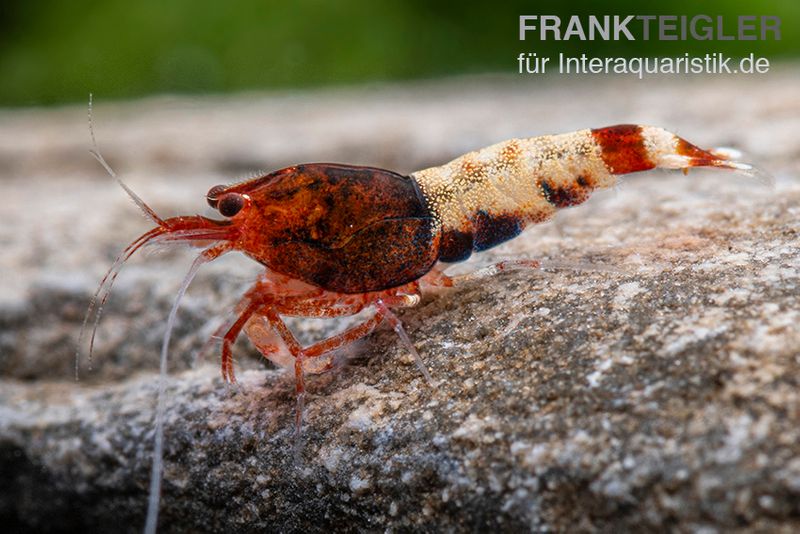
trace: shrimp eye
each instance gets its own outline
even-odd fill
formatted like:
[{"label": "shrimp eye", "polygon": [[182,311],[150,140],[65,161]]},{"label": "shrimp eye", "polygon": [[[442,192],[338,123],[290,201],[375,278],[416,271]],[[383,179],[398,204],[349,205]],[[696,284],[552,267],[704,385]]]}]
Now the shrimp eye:
[{"label": "shrimp eye", "polygon": [[216,185],[209,190],[206,196],[207,202],[211,207],[216,209],[218,204],[218,198],[220,193],[226,189],[226,186],[222,185]]},{"label": "shrimp eye", "polygon": [[244,200],[243,196],[237,193],[230,193],[219,198],[217,207],[221,215],[228,217],[233,217],[244,207]]}]

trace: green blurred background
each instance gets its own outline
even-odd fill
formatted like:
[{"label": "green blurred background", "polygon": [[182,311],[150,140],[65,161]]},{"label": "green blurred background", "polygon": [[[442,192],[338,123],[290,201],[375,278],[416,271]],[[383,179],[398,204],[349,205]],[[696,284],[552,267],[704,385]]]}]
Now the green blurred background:
[{"label": "green blurred background", "polygon": [[[158,93],[220,93],[243,90],[350,84],[379,81],[436,77],[450,74],[485,72],[515,73],[517,54],[533,50],[541,55],[585,52],[594,55],[676,55],[689,53],[724,52],[731,55],[760,54],[775,60],[794,58],[800,51],[796,26],[800,19],[800,3],[796,0],[702,2],[678,0],[656,4],[627,0],[592,3],[512,1],[497,7],[489,2],[462,2],[341,0],[337,1],[306,0],[290,1],[247,0],[236,2],[217,0],[2,0],[0,16],[0,106],[43,105],[85,101],[90,90],[106,101]],[[518,15],[571,14],[618,14],[725,15],[733,22],[736,15],[777,15],[783,19],[781,41],[662,41],[565,41],[518,40]]]}]

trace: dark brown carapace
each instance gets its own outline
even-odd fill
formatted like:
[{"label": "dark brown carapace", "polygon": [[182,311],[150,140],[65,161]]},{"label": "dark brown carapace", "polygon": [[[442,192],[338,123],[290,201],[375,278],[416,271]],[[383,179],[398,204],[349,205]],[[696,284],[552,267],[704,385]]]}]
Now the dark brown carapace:
[{"label": "dark brown carapace", "polygon": [[208,197],[209,204],[222,210],[230,203],[229,215],[235,223],[231,228],[233,247],[242,251],[271,270],[329,291],[340,293],[361,293],[385,290],[413,282],[427,273],[436,261],[439,237],[437,223],[413,179],[383,169],[326,164],[310,164],[287,168],[257,179],[221,190],[211,191]]}]

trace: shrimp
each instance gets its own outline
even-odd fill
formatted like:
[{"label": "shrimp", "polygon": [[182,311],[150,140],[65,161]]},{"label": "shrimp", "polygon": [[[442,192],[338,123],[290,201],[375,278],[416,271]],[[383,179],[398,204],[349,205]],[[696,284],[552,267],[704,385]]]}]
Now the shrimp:
[{"label": "shrimp", "polygon": [[[452,286],[460,280],[444,273],[445,267],[518,236],[526,226],[550,219],[558,209],[581,204],[596,190],[613,186],[617,176],[657,168],[688,170],[692,167],[711,167],[764,177],[755,167],[731,159],[738,154],[726,149],[704,150],[661,128],[636,125],[620,125],[563,134],[509,140],[462,156],[442,166],[422,170],[406,176],[385,169],[329,163],[300,164],[271,172],[239,184],[211,187],[205,199],[223,218],[213,219],[198,215],[161,218],[120,181],[123,187],[156,226],[132,242],[113,265],[98,289],[97,318],[120,267],[140,248],[155,243],[183,243],[203,248],[184,280],[169,316],[161,354],[162,374],[166,369],[167,347],[178,304],[199,267],[231,251],[240,251],[265,267],[263,273],[239,301],[234,317],[218,331],[221,342],[221,374],[226,382],[236,382],[231,346],[243,330],[264,357],[294,370],[296,398],[295,430],[301,429],[307,375],[331,369],[333,352],[369,334],[383,322],[389,323],[414,358],[424,378],[432,380],[417,351],[393,310],[417,305],[425,286]],[[336,335],[303,347],[281,318],[285,316],[328,318],[354,315],[371,307],[375,315]],[[536,261],[497,263],[488,273],[512,267],[537,267]],[[154,463],[150,508],[159,493],[160,467]],[[156,434],[156,457],[160,458],[162,431],[159,425]],[[148,518],[149,531],[155,530],[155,515],[151,508]],[[160,386],[159,413],[163,413],[163,390]],[[112,173],[96,150],[94,155]]]}]

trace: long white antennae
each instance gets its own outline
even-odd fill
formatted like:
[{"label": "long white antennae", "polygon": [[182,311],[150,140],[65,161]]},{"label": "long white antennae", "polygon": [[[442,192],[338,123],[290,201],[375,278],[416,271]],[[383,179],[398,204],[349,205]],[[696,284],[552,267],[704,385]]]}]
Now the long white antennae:
[{"label": "long white antennae", "polygon": [[152,467],[148,500],[148,507],[144,532],[148,534],[155,534],[157,525],[163,466],[163,452],[164,422],[166,403],[166,385],[168,348],[172,330],[175,323],[179,305],[188,287],[202,265],[216,258],[228,250],[228,244],[221,246],[217,246],[204,250],[193,262],[181,285],[169,314],[162,344],[160,360],[160,372],[158,382],[157,404],[155,418],[155,435]]},{"label": "long white antennae", "polygon": [[109,175],[115,179],[133,201],[142,211],[147,217],[160,226],[165,226],[164,222],[143,200],[120,179],[103,157],[100,152],[96,140],[93,127],[93,119],[92,115],[93,107],[93,96],[90,92],[88,107],[88,122],[92,143],[92,148],[89,153],[102,165]]}]

